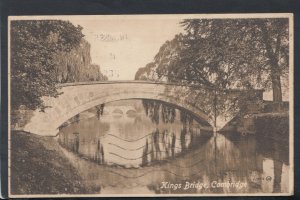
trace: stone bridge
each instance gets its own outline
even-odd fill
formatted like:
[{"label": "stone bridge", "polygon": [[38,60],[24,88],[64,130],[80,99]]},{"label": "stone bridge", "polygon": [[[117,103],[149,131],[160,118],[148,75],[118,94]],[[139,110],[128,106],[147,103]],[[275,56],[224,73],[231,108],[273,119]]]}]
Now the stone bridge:
[{"label": "stone bridge", "polygon": [[120,111],[124,114],[125,114],[129,111],[135,111],[135,108],[133,106],[127,107],[129,106],[115,106],[111,107],[109,106],[105,106],[104,112],[107,114],[114,114],[116,110]]},{"label": "stone bridge", "polygon": [[[193,90],[192,86],[157,82],[139,81],[108,81],[104,82],[86,82],[62,84],[59,90],[63,93],[56,98],[50,97],[44,97],[43,100],[46,106],[50,106],[43,112],[35,110],[33,116],[30,120],[29,123],[24,126],[23,130],[29,132],[45,136],[55,136],[58,132],[61,125],[69,119],[80,113],[97,105],[120,100],[133,99],[149,99],[162,101],[175,106],[179,108],[184,109],[194,115],[198,118],[207,122],[215,128],[219,129],[222,127],[215,127],[214,120],[209,117],[209,115],[199,108],[192,102],[187,101],[181,94],[188,90]],[[262,91],[259,92],[262,99]]]}]

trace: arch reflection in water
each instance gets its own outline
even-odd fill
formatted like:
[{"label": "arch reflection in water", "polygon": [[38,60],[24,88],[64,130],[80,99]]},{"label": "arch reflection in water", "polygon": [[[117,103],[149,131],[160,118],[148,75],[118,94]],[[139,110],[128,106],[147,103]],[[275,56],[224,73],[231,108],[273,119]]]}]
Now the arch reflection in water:
[{"label": "arch reflection in water", "polygon": [[60,129],[59,142],[65,148],[76,153],[82,157],[99,164],[116,165],[126,167],[134,167],[134,168],[146,166],[171,159],[194,148],[198,138],[208,138],[211,134],[206,131],[200,130],[204,127],[186,113],[157,101],[141,100],[128,100],[124,101],[115,102],[104,105],[98,106],[83,113],[76,117],[76,124],[70,120],[68,125]]}]

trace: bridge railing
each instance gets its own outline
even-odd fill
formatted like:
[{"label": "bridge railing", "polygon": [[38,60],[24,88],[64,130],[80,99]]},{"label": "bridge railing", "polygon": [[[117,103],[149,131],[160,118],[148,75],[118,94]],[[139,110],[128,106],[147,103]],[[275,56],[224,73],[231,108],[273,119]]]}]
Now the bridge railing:
[{"label": "bridge railing", "polygon": [[154,84],[176,86],[187,87],[196,88],[200,88],[204,89],[204,88],[212,90],[225,91],[232,92],[251,91],[257,91],[258,93],[262,93],[265,91],[262,89],[216,89],[212,87],[201,85],[196,85],[180,83],[172,82],[153,81],[135,80],[119,80],[117,81],[95,81],[83,82],[79,82],[65,83],[57,84],[58,87],[64,87],[82,85],[87,85],[106,84]]}]

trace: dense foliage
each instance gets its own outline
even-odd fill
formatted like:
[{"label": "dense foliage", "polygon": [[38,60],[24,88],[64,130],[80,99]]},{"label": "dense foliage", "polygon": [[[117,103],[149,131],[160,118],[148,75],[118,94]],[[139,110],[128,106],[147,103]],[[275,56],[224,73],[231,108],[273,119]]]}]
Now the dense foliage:
[{"label": "dense foliage", "polygon": [[[282,101],[281,83],[280,76],[288,71],[288,46],[289,42],[288,29],[288,18],[285,19],[232,19],[198,20],[192,19],[183,21],[182,24],[187,32],[186,36],[187,40],[186,46],[190,53],[186,53],[186,50],[182,51],[181,58],[175,66],[186,64],[189,66],[188,73],[184,72],[176,73],[187,77],[191,76],[192,78],[199,77],[204,84],[206,83],[218,88],[266,88],[271,87],[273,91],[273,101]],[[192,62],[187,61],[192,59]]]},{"label": "dense foliage", "polygon": [[17,110],[22,105],[29,109],[34,109],[38,108],[44,111],[45,107],[41,98],[45,96],[52,97],[59,96],[57,83],[85,81],[95,81],[108,79],[100,71],[99,65],[91,64],[90,51],[90,44],[83,39],[82,27],[74,25],[68,21],[56,20],[18,20],[11,22],[11,92],[12,90],[11,106],[12,110]]},{"label": "dense foliage", "polygon": [[75,82],[98,81],[107,80],[107,77],[101,73],[99,65],[93,64],[92,63],[90,52],[90,45],[85,39],[81,39],[79,46],[73,49],[69,52],[62,52],[56,55],[55,58],[56,70],[57,82],[62,83]]},{"label": "dense foliage", "polygon": [[58,20],[19,20],[11,22],[11,89],[13,97],[11,103],[12,109],[18,109],[21,104],[31,109],[39,108],[43,109],[44,107],[41,98],[43,96],[57,96],[56,80],[54,56],[60,52],[70,52],[74,47],[78,46],[83,36],[80,26],[76,27],[69,22]]}]

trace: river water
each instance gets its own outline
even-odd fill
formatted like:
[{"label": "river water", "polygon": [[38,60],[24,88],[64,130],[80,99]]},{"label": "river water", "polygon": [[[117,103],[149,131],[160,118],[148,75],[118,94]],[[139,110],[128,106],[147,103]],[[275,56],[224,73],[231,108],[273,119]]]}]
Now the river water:
[{"label": "river water", "polygon": [[140,193],[147,194],[154,194],[185,193],[189,194],[202,193],[227,193],[288,192],[289,173],[288,152],[288,147],[271,140],[264,140],[256,135],[242,135],[235,133],[213,134],[208,124],[196,119],[185,112],[168,106],[164,106],[159,103],[147,102],[140,100],[124,100],[106,104],[79,114],[61,127],[58,140],[67,156],[76,168],[87,186],[94,188],[101,194],[136,194]]}]

